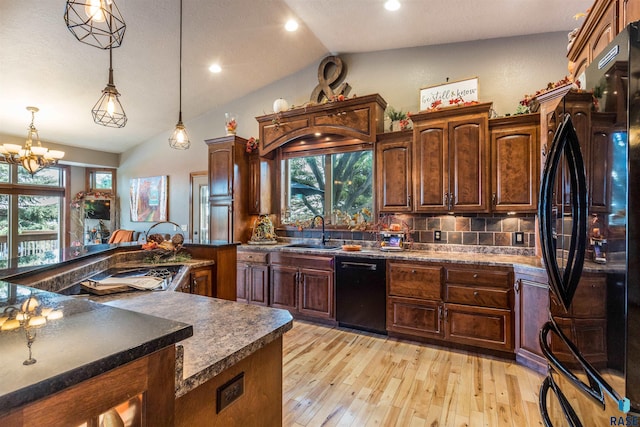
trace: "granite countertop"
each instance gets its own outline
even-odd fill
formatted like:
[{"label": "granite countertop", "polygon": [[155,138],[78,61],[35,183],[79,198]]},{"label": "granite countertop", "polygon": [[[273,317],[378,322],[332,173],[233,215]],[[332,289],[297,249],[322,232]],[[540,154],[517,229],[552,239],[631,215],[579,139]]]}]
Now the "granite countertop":
[{"label": "granite countertop", "polygon": [[0,413],[4,413],[57,392],[190,337],[193,333],[193,327],[183,322],[155,317],[139,312],[124,310],[111,306],[95,303],[84,298],[73,298],[24,286],[0,282],[0,309],[11,306],[19,308],[30,295],[35,296],[43,306],[62,311],[63,317],[36,329],[36,337],[32,346],[33,356],[38,362],[29,366],[22,364],[28,357],[26,330],[22,327],[13,330],[0,332],[0,345],[2,357],[0,365]]},{"label": "granite countertop", "polygon": [[[516,255],[500,253],[498,248],[491,247],[473,248],[481,251],[469,251],[469,246],[462,249],[458,246],[444,247],[439,250],[429,249],[414,249],[398,251],[383,251],[374,247],[364,247],[359,251],[345,251],[341,249],[335,249],[331,250],[307,248],[292,248],[287,246],[293,242],[287,242],[274,245],[251,245],[245,244],[238,246],[238,252],[265,252],[282,251],[294,253],[333,256],[342,256],[391,259],[396,260],[452,263],[465,264],[474,264],[492,266],[502,266],[513,267],[516,271],[546,270],[540,258],[536,256]],[[582,271],[593,273],[613,273],[625,271],[626,267],[624,263],[611,262],[606,264],[599,264],[586,260]]]},{"label": "granite countertop", "polygon": [[[163,292],[143,292],[119,294],[91,298],[107,305],[186,323],[193,324],[193,336],[181,342],[183,354],[178,353],[176,387],[176,397],[180,397],[201,384],[212,378],[262,347],[280,337],[293,326],[291,314],[285,310],[256,306],[178,292],[165,291]],[[182,357],[182,366],[178,363]]]}]

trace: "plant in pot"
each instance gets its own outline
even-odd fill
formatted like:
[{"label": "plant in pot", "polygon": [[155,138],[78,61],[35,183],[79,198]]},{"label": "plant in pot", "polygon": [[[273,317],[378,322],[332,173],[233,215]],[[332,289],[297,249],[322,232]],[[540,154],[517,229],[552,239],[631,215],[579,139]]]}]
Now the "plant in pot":
[{"label": "plant in pot", "polygon": [[401,110],[397,110],[393,107],[389,107],[386,112],[387,117],[390,119],[391,123],[390,130],[395,131],[403,130],[407,128],[409,123],[407,114]]}]

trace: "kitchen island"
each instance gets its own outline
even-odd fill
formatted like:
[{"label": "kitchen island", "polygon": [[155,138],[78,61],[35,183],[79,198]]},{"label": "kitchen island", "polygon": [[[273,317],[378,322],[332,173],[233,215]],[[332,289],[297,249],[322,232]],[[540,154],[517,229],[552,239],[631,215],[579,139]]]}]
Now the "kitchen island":
[{"label": "kitchen island", "polygon": [[[182,340],[171,355],[174,361],[171,372],[172,408],[171,418],[157,425],[228,425],[232,423],[275,425],[282,423],[282,335],[292,327],[292,317],[288,312],[276,309],[249,306],[219,299],[166,290],[130,292],[101,296],[64,297],[56,294],[45,293],[75,304],[80,303],[158,320],[158,322],[172,322],[190,327],[194,335]],[[68,285],[84,272],[96,269],[96,262],[103,266],[113,266],[123,262],[130,263],[135,248],[122,248],[116,253],[107,251],[97,256],[94,263],[88,256],[78,265],[60,269],[53,266],[29,271],[28,275],[19,275],[24,284],[34,277],[39,285],[61,289],[66,281]],[[52,347],[53,351],[72,358],[74,353],[65,349],[79,347],[93,347],[95,341],[106,341],[122,336],[136,336],[137,324],[105,330],[97,318],[96,322],[86,321],[87,325],[96,324],[96,334],[71,345],[67,342],[65,348]],[[186,268],[201,267],[211,261],[193,259]],[[14,373],[10,370],[2,373],[2,378],[10,378]],[[37,339],[32,348],[37,352],[39,343]],[[3,404],[0,408],[0,416],[6,412]],[[0,304],[6,305],[0,293]],[[4,389],[0,396],[6,396]]]}]

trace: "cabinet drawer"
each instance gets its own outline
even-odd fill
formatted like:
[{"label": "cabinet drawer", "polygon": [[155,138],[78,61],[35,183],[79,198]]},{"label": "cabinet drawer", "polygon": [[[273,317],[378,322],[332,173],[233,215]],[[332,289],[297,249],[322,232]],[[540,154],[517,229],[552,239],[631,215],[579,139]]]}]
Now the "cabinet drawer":
[{"label": "cabinet drawer", "polygon": [[387,271],[389,295],[429,299],[437,300],[441,298],[442,267],[412,264],[402,264],[389,262]]},{"label": "cabinet drawer", "polygon": [[249,252],[237,251],[237,261],[240,262],[268,263],[269,257],[269,252]]},{"label": "cabinet drawer", "polygon": [[442,305],[435,301],[424,301],[405,298],[391,297],[388,300],[387,313],[387,331],[396,332],[425,337],[442,338],[443,333],[441,326]]},{"label": "cabinet drawer", "polygon": [[511,290],[502,288],[486,288],[447,284],[446,287],[446,301],[455,303],[489,307],[504,308],[508,309],[511,308],[510,297]]},{"label": "cabinet drawer", "polygon": [[445,339],[454,342],[498,350],[513,350],[513,326],[511,310],[496,309],[481,307],[473,307],[461,305],[445,304]]},{"label": "cabinet drawer", "polygon": [[301,268],[309,268],[321,270],[327,270],[332,271],[334,267],[334,258],[332,257],[311,255],[307,254],[303,255],[295,255],[287,253],[277,252],[273,252],[270,257],[271,261],[271,264],[279,264]]},{"label": "cabinet drawer", "polygon": [[504,270],[489,270],[467,269],[447,268],[446,273],[446,279],[447,283],[465,284],[480,286],[504,287],[509,288],[512,286],[512,272]]}]

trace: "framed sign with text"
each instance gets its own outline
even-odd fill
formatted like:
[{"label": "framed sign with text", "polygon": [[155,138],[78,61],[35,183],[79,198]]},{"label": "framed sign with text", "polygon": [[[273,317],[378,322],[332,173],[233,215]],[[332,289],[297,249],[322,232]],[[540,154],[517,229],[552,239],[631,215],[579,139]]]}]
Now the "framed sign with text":
[{"label": "framed sign with text", "polygon": [[444,107],[454,104],[460,104],[467,102],[478,101],[478,77],[473,78],[422,88],[420,90],[420,110],[426,110],[435,108],[439,106]]}]

